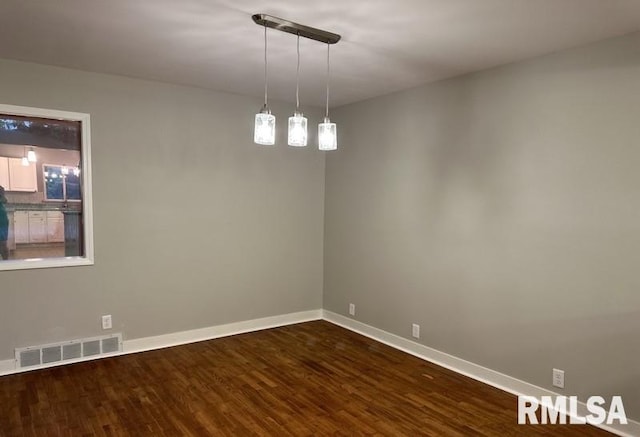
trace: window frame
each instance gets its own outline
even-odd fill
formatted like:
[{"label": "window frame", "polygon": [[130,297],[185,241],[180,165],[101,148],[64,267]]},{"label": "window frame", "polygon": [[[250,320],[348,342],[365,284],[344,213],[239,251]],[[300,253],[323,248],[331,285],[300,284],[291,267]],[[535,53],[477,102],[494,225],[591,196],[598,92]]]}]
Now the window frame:
[{"label": "window frame", "polygon": [[0,260],[0,271],[81,266],[94,265],[94,243],[92,187],[90,114],[50,109],[0,104],[0,114],[80,122],[81,128],[81,143],[80,147],[81,163],[82,210],[83,228],[84,256],[59,257],[53,258],[38,258],[18,260]]}]

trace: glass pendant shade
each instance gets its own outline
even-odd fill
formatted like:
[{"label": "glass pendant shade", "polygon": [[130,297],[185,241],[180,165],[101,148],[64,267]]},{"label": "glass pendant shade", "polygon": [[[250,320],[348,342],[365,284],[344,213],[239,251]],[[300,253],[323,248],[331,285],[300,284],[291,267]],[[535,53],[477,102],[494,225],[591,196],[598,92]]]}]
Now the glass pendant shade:
[{"label": "glass pendant shade", "polygon": [[265,105],[259,113],[255,115],[254,142],[261,145],[275,145],[275,126],[276,122],[275,117]]},{"label": "glass pendant shade", "polygon": [[22,158],[21,161],[22,166],[28,167],[30,164],[28,159],[26,156]]},{"label": "glass pendant shade", "polygon": [[32,149],[30,149],[27,154],[27,158],[29,162],[37,162],[37,159],[35,151]]},{"label": "glass pendant shade", "polygon": [[319,150],[329,151],[330,150],[337,150],[337,129],[335,123],[331,123],[329,118],[325,116],[324,122],[318,124],[318,138]]},{"label": "glass pendant shade", "polygon": [[303,147],[307,145],[307,118],[303,116],[303,114],[299,112],[295,112],[293,116],[289,117],[288,130],[288,145],[296,147]]}]

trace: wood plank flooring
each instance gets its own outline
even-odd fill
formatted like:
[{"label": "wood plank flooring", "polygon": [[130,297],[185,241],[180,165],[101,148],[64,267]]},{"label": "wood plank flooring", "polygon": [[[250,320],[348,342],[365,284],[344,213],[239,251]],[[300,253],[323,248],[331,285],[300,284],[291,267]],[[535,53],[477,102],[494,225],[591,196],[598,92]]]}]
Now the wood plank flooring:
[{"label": "wood plank flooring", "polygon": [[516,397],[391,348],[324,321],[317,321],[160,350],[24,373],[0,378],[0,437],[95,436],[338,436],[361,435],[396,436],[602,436],[611,434],[585,425],[517,426]]}]

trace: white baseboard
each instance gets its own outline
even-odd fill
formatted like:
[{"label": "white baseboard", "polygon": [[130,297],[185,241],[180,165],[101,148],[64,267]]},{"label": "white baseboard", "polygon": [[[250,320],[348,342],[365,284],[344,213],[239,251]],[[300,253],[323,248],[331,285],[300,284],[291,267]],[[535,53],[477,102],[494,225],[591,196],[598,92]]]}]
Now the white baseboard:
[{"label": "white baseboard", "polygon": [[[128,340],[123,341],[123,352],[107,355],[110,357],[170,347],[234,335],[320,319],[322,318],[322,309],[306,311],[262,318],[191,330],[150,337]],[[26,372],[51,367],[55,367],[80,362],[104,358],[108,356],[96,356],[62,362],[53,363],[47,365],[30,368],[16,368],[16,359],[0,361],[0,376]]]},{"label": "white baseboard", "polygon": [[123,341],[123,354],[141,352],[186,344],[223,337],[272,328],[315,320],[320,320],[322,317],[322,309],[287,314],[232,323],[210,327],[167,334],[158,336]]},{"label": "white baseboard", "polygon": [[8,360],[4,360],[0,361],[0,376],[11,373],[15,373],[16,360],[14,359],[10,359]]},{"label": "white baseboard", "polygon": [[[423,345],[399,336],[327,310],[323,310],[323,319],[340,326],[422,359],[502,390],[517,396],[524,395],[539,398],[543,396],[555,396],[560,395],[546,389],[523,381],[454,356]],[[597,425],[602,429],[624,437],[640,437],[640,422],[629,420],[627,425]],[[583,417],[589,414],[585,403],[579,403],[577,414]]]}]

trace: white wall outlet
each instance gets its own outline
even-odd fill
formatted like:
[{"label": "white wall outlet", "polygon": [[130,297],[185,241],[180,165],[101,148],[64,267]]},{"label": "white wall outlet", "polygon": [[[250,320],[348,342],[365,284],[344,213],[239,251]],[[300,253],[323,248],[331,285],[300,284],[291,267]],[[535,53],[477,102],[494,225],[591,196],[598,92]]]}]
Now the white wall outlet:
[{"label": "white wall outlet", "polygon": [[355,304],[351,303],[349,305],[349,315],[354,316],[355,316]]},{"label": "white wall outlet", "polygon": [[110,315],[103,315],[102,318],[102,329],[105,330],[112,329],[112,316]]},{"label": "white wall outlet", "polygon": [[420,338],[420,325],[416,324],[412,324],[412,336],[415,338]]},{"label": "white wall outlet", "polygon": [[553,372],[552,385],[559,388],[564,388],[565,382],[565,372],[562,370],[553,368]]}]

